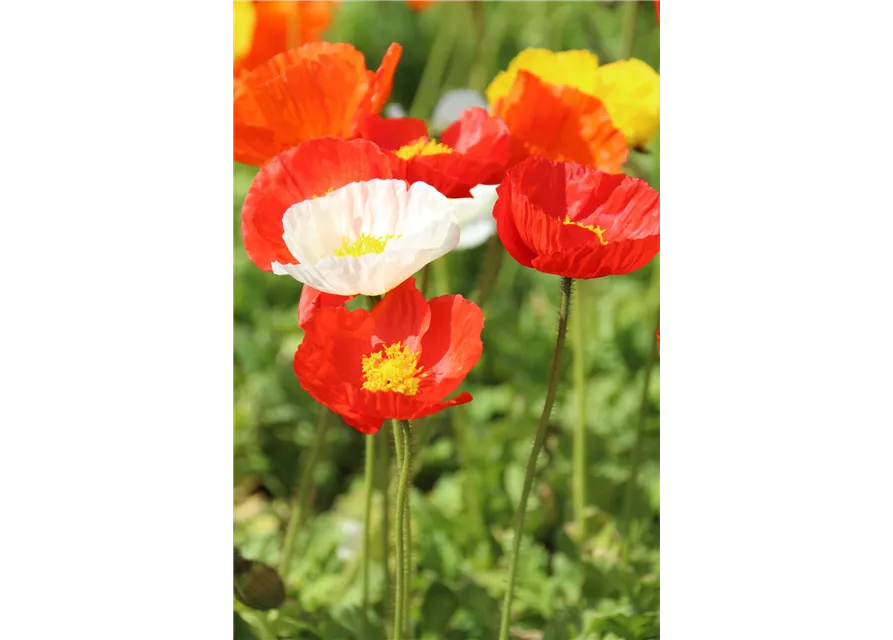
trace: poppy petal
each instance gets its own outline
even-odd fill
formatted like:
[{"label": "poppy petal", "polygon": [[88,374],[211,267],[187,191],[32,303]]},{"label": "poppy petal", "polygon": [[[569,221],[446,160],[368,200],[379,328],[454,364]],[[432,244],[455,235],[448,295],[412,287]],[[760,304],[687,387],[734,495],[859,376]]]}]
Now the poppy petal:
[{"label": "poppy petal", "polygon": [[387,293],[371,312],[375,323],[372,341],[373,347],[381,344],[389,346],[399,342],[413,352],[419,352],[422,335],[429,329],[431,313],[427,302],[416,286],[414,277],[410,277],[406,281]]},{"label": "poppy petal", "polygon": [[375,114],[368,114],[359,120],[357,132],[359,137],[372,141],[382,149],[395,151],[404,146],[417,141],[422,138],[427,139],[428,133],[427,126],[422,119],[406,117],[394,118],[385,118]]},{"label": "poppy petal", "polygon": [[414,411],[412,415],[406,418],[414,420],[429,416],[451,406],[455,406],[470,403],[473,399],[472,395],[467,392],[462,392],[452,399],[433,404],[427,404]]},{"label": "poppy petal", "polygon": [[494,211],[499,235],[509,253],[522,264],[546,273],[575,278],[591,278],[628,273],[644,266],[659,252],[660,235],[659,218],[659,194],[644,181],[624,175],[614,175],[579,165],[552,161],[542,158],[530,158],[509,171],[497,191],[499,195]]},{"label": "poppy petal", "polygon": [[319,196],[350,183],[378,178],[389,179],[392,175],[388,157],[372,143],[364,140],[345,141],[337,138],[328,137],[310,140],[276,156],[261,168],[251,185],[242,207],[242,229],[245,247],[250,259],[262,269],[272,272],[272,263],[294,264],[296,260],[283,240],[283,215],[293,204]]},{"label": "poppy petal", "polygon": [[482,353],[483,347],[480,336],[484,326],[485,317],[479,306],[467,300],[460,295],[448,295],[434,298],[429,303],[431,316],[430,325],[422,340],[422,347],[420,363],[427,376],[423,385],[425,394],[437,398],[442,398],[452,393],[478,361]]},{"label": "poppy petal", "polygon": [[628,148],[623,135],[612,123],[609,113],[601,101],[568,86],[547,85],[529,72],[519,71],[513,87],[504,100],[498,100],[493,112],[505,121],[514,137],[520,141],[529,155],[582,164],[611,173],[619,173],[628,156]]},{"label": "poppy petal", "polygon": [[318,309],[325,307],[333,307],[342,306],[356,297],[354,296],[344,296],[322,292],[308,285],[303,285],[298,310],[298,325],[303,326],[313,317]]},{"label": "poppy petal", "polygon": [[392,43],[388,48],[374,76],[371,86],[364,99],[364,107],[373,113],[379,113],[388,101],[392,90],[393,78],[402,53],[402,47],[397,43]]},{"label": "poppy petal", "polygon": [[259,164],[281,152],[312,138],[327,136],[349,138],[353,136],[358,119],[370,111],[379,111],[389,97],[394,71],[401,52],[399,45],[391,45],[377,73],[367,70],[363,54],[350,45],[342,43],[313,42],[277,55],[234,81],[234,160],[249,164]]}]

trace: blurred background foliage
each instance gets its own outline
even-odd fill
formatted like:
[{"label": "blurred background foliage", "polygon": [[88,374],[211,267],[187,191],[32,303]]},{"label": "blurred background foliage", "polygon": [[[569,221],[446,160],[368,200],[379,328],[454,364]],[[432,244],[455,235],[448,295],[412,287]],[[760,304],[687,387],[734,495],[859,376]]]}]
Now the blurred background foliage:
[{"label": "blurred background foliage", "polygon": [[[652,357],[659,304],[659,258],[634,274],[579,283],[588,298],[583,318],[571,313],[571,323],[584,322],[587,339],[581,354],[568,344],[559,392],[526,521],[514,611],[515,637],[548,640],[624,640],[659,638],[659,362]],[[464,385],[475,397],[460,421],[449,410],[415,423],[416,468],[411,497],[413,525],[413,639],[495,639],[505,581],[513,511],[518,502],[525,465],[544,398],[555,337],[559,278],[523,268],[507,257],[487,308],[483,357]],[[438,97],[450,89],[470,87],[480,91],[522,48],[589,49],[607,63],[627,50],[659,71],[659,30],[652,2],[438,2],[419,12],[402,2],[341,2],[336,8],[326,39],[351,43],[366,54],[368,66],[375,69],[391,41],[404,45],[390,101],[429,115]],[[298,384],[290,364],[302,336],[296,322],[300,283],[263,272],[249,261],[242,245],[239,218],[242,203],[256,168],[234,165],[234,543],[246,558],[276,565],[303,454],[316,435],[317,406]],[[321,458],[315,468],[311,509],[297,540],[297,553],[287,581],[288,601],[273,618],[278,638],[357,638],[360,621],[359,558],[363,501],[364,436],[340,423],[329,428]],[[571,497],[572,430],[576,393],[570,368],[582,356],[586,374],[589,534],[584,542],[576,539]],[[470,294],[487,246],[448,255],[449,293]],[[388,617],[389,597],[384,590],[382,533],[374,530],[372,581],[377,637],[383,637],[380,620]],[[647,179],[659,190],[659,146],[655,142],[646,153],[632,153],[627,172]],[[248,623],[253,615],[236,604],[235,639],[261,637]],[[375,514],[382,509],[381,496],[375,493]],[[393,447],[388,428],[378,434]],[[652,378],[645,395],[646,369]],[[428,95],[417,95],[421,83]]]}]

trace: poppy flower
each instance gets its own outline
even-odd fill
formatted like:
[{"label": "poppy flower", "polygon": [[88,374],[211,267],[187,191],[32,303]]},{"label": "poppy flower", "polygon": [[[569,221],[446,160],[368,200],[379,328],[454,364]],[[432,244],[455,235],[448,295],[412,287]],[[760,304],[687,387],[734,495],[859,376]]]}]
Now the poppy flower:
[{"label": "poppy flower", "polygon": [[[526,71],[549,85],[572,88],[603,103],[615,127],[623,133],[629,146],[633,148],[641,148],[655,136],[659,127],[659,74],[646,63],[633,58],[600,65],[597,55],[585,50],[575,50],[555,52],[539,48],[529,48],[520,52],[509,64],[507,69],[496,76],[486,90],[487,98],[495,115],[500,115],[497,105],[510,96],[520,74]],[[511,121],[505,119],[514,132]]]},{"label": "poppy flower", "polygon": [[409,185],[405,180],[393,178],[389,157],[370,141],[327,137],[310,140],[278,155],[260,169],[249,189],[242,208],[242,230],[247,254],[259,267],[279,275],[288,274],[301,282],[326,293],[348,296],[359,294],[380,295],[393,288],[422,267],[453,249],[459,241],[459,228],[455,210],[449,200],[430,185],[420,182]]},{"label": "poppy flower", "polygon": [[389,47],[378,70],[374,72],[367,69],[363,54],[351,45],[342,43],[315,42],[307,44],[275,56],[260,66],[234,80],[234,159],[241,163],[260,166],[277,154],[311,138],[330,136],[349,138],[354,136],[358,121],[367,114],[380,112],[390,95],[394,72],[402,50],[396,42]]},{"label": "poppy flower", "polygon": [[411,420],[428,416],[450,406],[471,402],[472,396],[465,391],[449,401],[444,399],[454,391],[478,361],[482,352],[481,334],[485,319],[480,308],[459,295],[440,296],[427,301],[417,289],[414,278],[410,278],[388,293],[370,312],[364,309],[348,310],[344,306],[319,308],[304,326],[304,337],[295,355],[293,369],[302,387],[317,401],[342,416],[346,423],[365,434],[375,434],[381,427],[384,420],[395,419]]},{"label": "poppy flower", "polygon": [[457,121],[443,132],[440,142],[430,138],[425,122],[416,118],[384,118],[374,114],[367,115],[359,123],[358,136],[373,141],[381,148],[389,151],[394,175],[410,182],[426,182],[450,198],[471,197],[470,189],[480,184],[499,184],[512,151],[511,135],[505,123],[498,119],[490,117],[484,109],[478,108],[465,111]]},{"label": "poppy flower", "polygon": [[659,211],[659,194],[644,181],[621,174],[610,174],[581,165],[557,162],[542,158],[530,158],[510,170],[497,190],[498,197],[493,214],[497,224],[497,232],[508,253],[521,264],[539,271],[564,277],[587,279],[628,273],[643,267],[658,253],[660,240]]},{"label": "poppy flower", "polygon": [[234,1],[234,75],[238,76],[255,68],[276,55],[304,43],[320,40],[332,21],[333,10],[337,2],[312,0],[296,1]]},{"label": "poppy flower", "polygon": [[509,167],[529,156],[579,163],[611,173],[620,173],[628,155],[628,149],[623,135],[614,125],[604,105],[597,99],[568,86],[547,84],[531,73],[519,71],[507,96],[495,100],[492,112],[506,123],[512,136],[513,148]]},{"label": "poppy flower", "polygon": [[660,21],[660,4],[659,0],[655,0],[656,12],[657,20],[659,24]]},{"label": "poppy flower", "polygon": [[660,352],[660,330],[658,329],[657,333],[658,349]]},{"label": "poppy flower", "polygon": [[414,11],[419,12],[424,11],[430,8],[432,4],[434,4],[435,0],[405,0],[406,4]]},{"label": "poppy flower", "polygon": [[298,310],[298,323],[299,327],[303,327],[316,312],[319,308],[341,306],[354,299],[357,296],[344,296],[322,292],[308,285],[303,285]]}]

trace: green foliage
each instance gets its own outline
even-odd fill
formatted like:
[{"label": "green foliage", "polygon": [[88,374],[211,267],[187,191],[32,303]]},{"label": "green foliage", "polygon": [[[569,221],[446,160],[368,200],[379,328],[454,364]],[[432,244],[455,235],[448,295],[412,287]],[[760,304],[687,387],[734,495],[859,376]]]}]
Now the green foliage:
[{"label": "green foliage", "polygon": [[[514,637],[547,640],[643,640],[659,637],[659,361],[654,364],[649,393],[643,405],[644,376],[660,299],[657,260],[637,273],[578,284],[586,296],[586,317],[570,319],[585,324],[587,339],[583,355],[587,378],[588,540],[577,541],[571,498],[572,442],[576,393],[570,373],[574,351],[569,345],[562,367],[562,379],[526,520],[513,615]],[[491,639],[496,637],[512,533],[512,520],[546,387],[555,336],[559,279],[527,269],[506,258],[486,314],[483,357],[463,386],[475,399],[462,410],[464,430],[454,408],[416,423],[414,484],[411,495],[413,560],[412,639]],[[294,377],[290,363],[302,335],[296,324],[300,283],[261,271],[246,257],[239,227],[240,207],[256,169],[234,166],[234,543],[245,558],[276,567],[302,454],[315,436],[316,406]],[[294,561],[284,577],[288,599],[281,608],[265,615],[234,603],[235,640],[262,638],[259,615],[278,638],[339,640],[361,637],[360,544],[347,530],[362,521],[363,435],[338,422],[330,428],[314,476],[311,512],[298,536]],[[606,61],[616,58],[620,45],[621,22],[617,3],[573,2],[524,3],[483,2],[483,37],[460,37],[456,44],[440,90],[477,84],[479,89],[523,47],[590,48]],[[437,31],[450,19],[476,24],[471,3],[442,3],[416,14],[401,2],[342,2],[327,39],[355,43],[375,66],[391,40],[404,46],[391,100],[409,108]],[[391,601],[385,587],[380,494],[375,492],[369,638],[386,638],[382,620],[391,620]],[[644,1],[638,8],[633,54],[659,69],[659,36],[652,3]],[[486,248],[448,255],[450,292],[470,295]],[[660,156],[634,154],[634,171],[656,182]],[[641,463],[634,483],[629,479],[635,457]],[[388,510],[394,508],[393,475]],[[388,427],[374,437],[391,438]]]}]

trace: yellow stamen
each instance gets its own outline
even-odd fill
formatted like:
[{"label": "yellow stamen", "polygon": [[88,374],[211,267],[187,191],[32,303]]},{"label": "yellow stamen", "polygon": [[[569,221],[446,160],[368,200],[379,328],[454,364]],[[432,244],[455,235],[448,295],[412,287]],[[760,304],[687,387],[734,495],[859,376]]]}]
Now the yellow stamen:
[{"label": "yellow stamen", "polygon": [[362,255],[373,253],[383,253],[388,242],[392,239],[401,237],[403,234],[397,235],[388,234],[382,237],[376,237],[365,234],[361,234],[357,240],[350,242],[347,237],[343,237],[341,247],[335,250],[335,256],[340,257],[351,256],[358,257]]},{"label": "yellow stamen", "polygon": [[439,143],[434,140],[428,140],[421,138],[415,142],[405,145],[395,152],[398,157],[405,160],[418,156],[445,154],[449,154],[453,152],[451,148],[445,144]]},{"label": "yellow stamen", "polygon": [[574,225],[588,230],[592,232],[598,236],[601,245],[606,245],[609,243],[603,237],[605,230],[598,226],[594,226],[576,222],[570,220],[569,215],[566,215],[565,219],[562,224],[569,225]]},{"label": "yellow stamen", "polygon": [[380,391],[391,391],[407,395],[417,395],[421,376],[422,367],[417,367],[419,354],[412,352],[399,342],[386,347],[383,351],[379,351],[363,358],[362,363],[362,369],[364,380],[362,387],[367,390],[375,392]]}]

